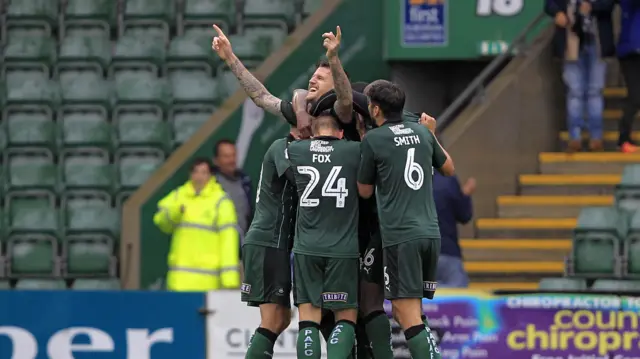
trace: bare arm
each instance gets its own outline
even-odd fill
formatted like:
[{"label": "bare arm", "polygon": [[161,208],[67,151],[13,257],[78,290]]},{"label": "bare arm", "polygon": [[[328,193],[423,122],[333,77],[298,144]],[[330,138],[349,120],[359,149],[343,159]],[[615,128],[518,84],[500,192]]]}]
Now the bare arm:
[{"label": "bare arm", "polygon": [[329,62],[334,83],[334,86],[337,98],[334,104],[334,109],[342,123],[349,123],[352,121],[353,101],[353,96],[350,82],[337,55],[329,59]]},{"label": "bare arm", "polygon": [[372,196],[374,191],[374,187],[373,185],[363,184],[359,182],[357,184],[358,190],[360,197],[367,199],[371,197]]},{"label": "bare arm", "polygon": [[275,115],[281,115],[280,107],[282,100],[272,95],[261,82],[252,75],[235,55],[231,55],[227,60],[226,63],[239,81],[240,85],[256,105],[266,111]]},{"label": "bare arm", "polygon": [[441,145],[434,133],[434,137],[436,142],[436,146],[439,146],[442,151],[446,157],[446,159],[441,167],[437,168],[437,169],[442,175],[447,176],[452,176],[456,173],[455,172],[454,164],[452,159],[446,150]]}]

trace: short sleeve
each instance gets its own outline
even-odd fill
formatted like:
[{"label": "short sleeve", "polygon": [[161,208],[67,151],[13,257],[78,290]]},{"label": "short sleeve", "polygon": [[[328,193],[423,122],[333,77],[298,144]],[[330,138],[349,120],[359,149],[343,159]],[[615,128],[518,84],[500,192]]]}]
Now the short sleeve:
[{"label": "short sleeve", "polygon": [[447,157],[444,151],[441,146],[436,139],[434,134],[430,131],[427,132],[431,135],[431,139],[433,146],[433,150],[432,163],[434,168],[438,169],[442,167],[445,163],[447,159]]},{"label": "short sleeve", "polygon": [[358,183],[372,185],[375,183],[376,175],[376,169],[375,156],[371,145],[369,141],[370,136],[365,136],[360,146],[360,159],[358,175]]},{"label": "short sleeve", "polygon": [[297,118],[295,114],[292,103],[288,101],[281,101],[280,107],[280,111],[287,122],[293,126],[297,126]]},{"label": "short sleeve", "polygon": [[275,147],[275,145],[270,148],[270,153],[271,159],[274,163],[277,173],[278,177],[283,176],[288,168],[290,167],[290,163],[288,159],[287,153],[287,149],[286,140],[281,140]]}]

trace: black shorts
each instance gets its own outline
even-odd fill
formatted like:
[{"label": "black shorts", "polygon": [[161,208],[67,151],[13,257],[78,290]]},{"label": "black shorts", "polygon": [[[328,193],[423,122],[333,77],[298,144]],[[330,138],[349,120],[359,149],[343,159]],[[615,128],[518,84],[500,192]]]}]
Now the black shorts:
[{"label": "black shorts", "polygon": [[440,239],[428,239],[416,239],[387,247],[383,251],[383,260],[384,264],[383,273],[384,280],[385,298],[391,300],[405,298],[424,298],[433,299],[434,294],[437,286],[436,278],[437,270],[437,264],[440,251]]},{"label": "black shorts", "polygon": [[267,303],[272,303],[279,304],[288,308],[291,306],[290,299],[291,288],[292,286],[289,252],[286,250],[258,245],[252,244],[245,244],[242,249],[243,253],[244,279],[241,288],[241,300],[251,306],[257,306]]}]

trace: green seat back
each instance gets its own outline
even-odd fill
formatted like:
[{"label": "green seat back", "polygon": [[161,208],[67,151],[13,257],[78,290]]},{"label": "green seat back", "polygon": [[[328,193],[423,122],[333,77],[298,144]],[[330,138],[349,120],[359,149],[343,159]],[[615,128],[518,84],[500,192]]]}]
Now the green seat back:
[{"label": "green seat back", "polygon": [[66,289],[66,285],[63,280],[55,279],[31,279],[25,278],[17,281],[15,289],[20,290],[61,290]]},{"label": "green seat back", "polygon": [[161,166],[164,161],[163,157],[160,153],[149,152],[123,151],[118,155],[118,177],[121,188],[126,189],[135,189],[141,185]]},{"label": "green seat back", "polygon": [[13,36],[8,39],[8,42],[4,49],[4,59],[6,62],[17,61],[35,61],[44,63],[50,67],[56,60],[56,44],[54,39],[50,37],[40,36]]},{"label": "green seat back", "polygon": [[112,22],[115,20],[116,8],[117,3],[111,0],[94,0],[90,1],[82,0],[67,0],[67,4],[65,10],[65,19],[74,20],[100,20],[108,22]]},{"label": "green seat back", "polygon": [[10,259],[10,273],[12,276],[29,275],[35,275],[48,276],[53,274],[57,269],[55,261],[57,254],[56,238],[48,236],[32,236],[26,235],[24,236],[17,236],[9,238],[8,245],[8,255]]},{"label": "green seat back", "polygon": [[8,155],[8,188],[11,190],[36,189],[44,189],[55,190],[57,187],[57,169],[50,151],[35,150],[27,150],[23,151],[11,150]]},{"label": "green seat back", "polygon": [[20,105],[26,103],[31,103],[45,104],[54,107],[58,105],[60,101],[59,89],[57,83],[49,79],[47,74],[39,71],[23,70],[16,70],[6,72],[6,100],[8,104],[16,104]]},{"label": "green seat back", "polygon": [[113,143],[113,133],[111,125],[103,112],[92,109],[86,109],[86,111],[78,109],[73,111],[66,112],[58,119],[59,123],[62,143],[64,147],[98,147],[108,149],[112,147]]},{"label": "green seat back", "polygon": [[171,100],[171,95],[170,88],[165,80],[157,78],[151,73],[139,71],[123,71],[116,74],[116,95],[118,104],[142,104],[149,103],[164,106]]},{"label": "green seat back", "polygon": [[111,205],[111,201],[110,197],[94,195],[93,197],[91,193],[81,194],[72,192],[64,195],[63,199],[65,224],[65,233],[71,234],[76,233],[106,233],[110,235],[116,235],[118,231],[118,213]]},{"label": "green seat back", "polygon": [[113,244],[111,241],[103,240],[93,237],[79,237],[70,238],[65,245],[66,269],[66,275],[71,276],[83,276],[92,275],[97,276],[110,274],[113,255]]},{"label": "green seat back", "polygon": [[24,107],[7,113],[6,121],[7,135],[7,142],[10,147],[21,147],[25,146],[46,147],[53,151],[56,146],[56,129],[52,114],[47,108],[35,107],[30,109]]},{"label": "green seat back", "polygon": [[620,292],[627,292],[629,291],[640,292],[640,281],[624,280],[600,279],[595,281],[591,288],[593,290],[601,291]]},{"label": "green seat back", "polygon": [[540,280],[538,289],[543,290],[548,290],[571,291],[579,291],[587,289],[587,285],[585,280],[580,278],[568,278],[544,278]]},{"label": "green seat back", "polygon": [[[111,61],[111,44],[108,33],[104,33],[102,29],[98,28],[91,28],[83,27],[76,30],[67,31],[66,35],[60,45],[59,61],[63,63],[66,62],[86,62],[90,61],[99,63],[105,69]],[[88,3],[92,3],[83,0],[79,0]]]},{"label": "green seat back", "polygon": [[173,125],[174,141],[177,144],[181,144],[187,141],[192,135],[196,133],[201,126],[211,117],[212,112],[188,111],[175,111],[172,121]]},{"label": "green seat back", "polygon": [[9,197],[8,202],[9,214],[8,223],[10,232],[34,232],[57,233],[58,229],[58,213],[52,200],[53,197],[43,196],[36,196],[32,197],[26,196],[24,197]]},{"label": "green seat back", "polygon": [[7,18],[10,20],[14,19],[37,20],[43,20],[55,24],[58,18],[59,5],[59,1],[41,0],[13,0],[8,2],[8,6],[6,10]]},{"label": "green seat back", "polygon": [[220,100],[217,83],[214,79],[208,77],[205,73],[197,71],[173,71],[170,76],[170,81],[172,89],[173,98],[176,103],[207,103],[216,102]]},{"label": "green seat back", "polygon": [[166,55],[166,50],[163,41],[153,36],[136,35],[135,32],[131,33],[131,32],[118,39],[113,56],[113,61],[117,62],[128,61],[147,61],[159,66],[164,63]]},{"label": "green seat back", "polygon": [[117,290],[121,289],[120,282],[116,279],[86,279],[80,278],[73,281],[72,289],[77,290]]},{"label": "green seat back", "polygon": [[164,150],[168,149],[170,144],[168,124],[164,120],[162,116],[162,112],[154,111],[151,109],[140,108],[139,110],[128,110],[119,112],[117,119],[116,117],[118,140],[120,146],[150,146],[160,148]]},{"label": "green seat back", "polygon": [[97,73],[92,70],[82,70],[81,69],[64,71],[59,74],[63,101],[67,104],[98,104],[104,106],[109,106],[111,99],[111,84],[105,81],[100,73]]},{"label": "green seat back", "polygon": [[125,20],[129,19],[133,20],[140,19],[152,19],[169,21],[173,18],[175,10],[173,0],[126,0],[124,12]]},{"label": "green seat back", "polygon": [[277,20],[281,21],[286,24],[291,24],[294,20],[295,10],[293,2],[288,0],[246,0],[245,2],[244,13],[247,19],[250,20],[260,21]]},{"label": "green seat back", "polygon": [[61,182],[65,189],[87,189],[111,191],[115,188],[115,178],[113,169],[109,160],[109,156],[107,152],[92,150],[79,150],[77,151],[67,151],[63,156],[63,169]]}]

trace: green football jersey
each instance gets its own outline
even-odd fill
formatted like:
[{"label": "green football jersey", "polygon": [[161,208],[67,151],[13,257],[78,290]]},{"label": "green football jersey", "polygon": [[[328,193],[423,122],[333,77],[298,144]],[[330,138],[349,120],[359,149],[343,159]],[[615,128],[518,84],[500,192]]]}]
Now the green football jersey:
[{"label": "green football jersey", "polygon": [[292,142],[288,149],[288,156],[294,173],[299,199],[296,232],[293,251],[300,254],[341,258],[357,258],[359,253],[358,242],[358,202],[357,175],[360,156],[359,142],[342,140],[332,137],[317,137],[313,139]]},{"label": "green football jersey", "polygon": [[274,141],[265,154],[260,173],[256,196],[256,207],[252,222],[244,240],[244,244],[254,244],[288,250],[295,231],[295,221],[297,202],[296,185],[286,178],[285,173],[289,166],[285,153],[287,144],[293,138],[289,137]]},{"label": "green football jersey", "polygon": [[440,238],[438,222],[433,195],[433,167],[440,168],[446,162],[446,156],[432,133],[425,127],[416,122],[386,122],[381,126],[367,133],[361,144],[361,162],[357,180],[363,184],[375,185],[377,204],[384,247],[420,238]]}]

